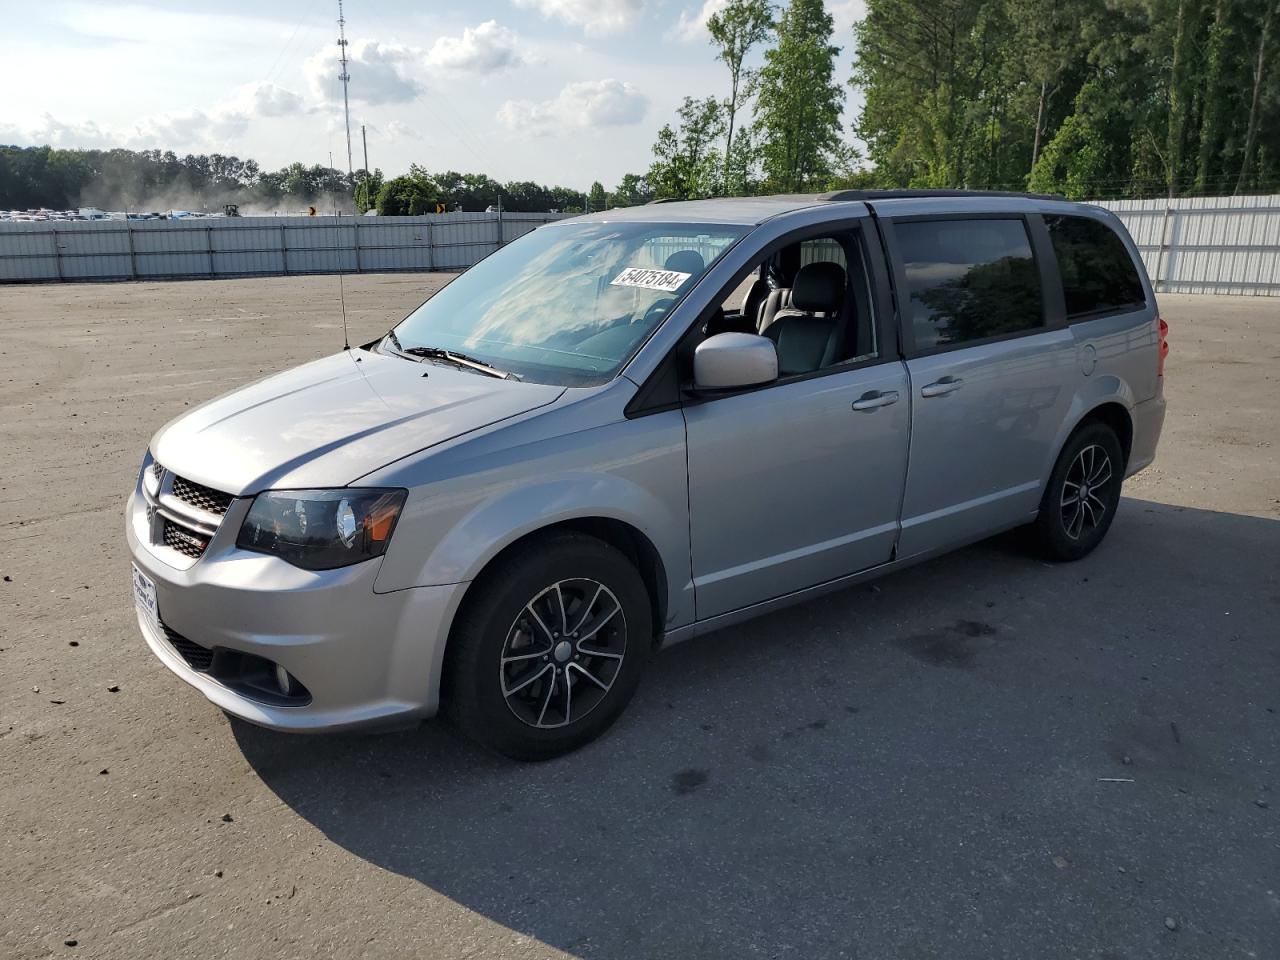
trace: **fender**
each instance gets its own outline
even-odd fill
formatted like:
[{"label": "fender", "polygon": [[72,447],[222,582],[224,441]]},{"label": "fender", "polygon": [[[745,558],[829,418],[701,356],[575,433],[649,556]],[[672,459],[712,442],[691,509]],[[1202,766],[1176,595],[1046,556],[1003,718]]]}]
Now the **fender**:
[{"label": "fender", "polygon": [[[572,431],[548,416],[545,429],[534,432],[514,427],[370,476],[369,481],[412,489],[403,520],[412,516],[413,539],[393,539],[375,584],[377,592],[470,582],[507,546],[535,531],[567,520],[608,519],[629,525],[649,540],[661,558],[667,576],[667,615],[678,624],[693,619],[693,605],[689,542],[687,475],[684,419],[678,409],[629,420],[618,419]],[[592,419],[566,410],[563,415],[577,423]]]},{"label": "fender", "polygon": [[[447,642],[458,612],[464,602],[468,586],[500,552],[523,537],[566,520],[603,518],[625,522],[648,537],[663,558],[667,576],[668,620],[663,632],[692,625],[694,617],[693,585],[688,564],[687,517],[672,517],[660,499],[636,484],[611,475],[580,472],[541,480],[508,490],[495,499],[480,503],[447,533],[430,553],[417,578],[421,583],[448,582],[456,585],[435,629],[426,684],[426,715],[433,715],[438,708]],[[686,558],[683,566],[666,562],[675,555]],[[672,533],[683,529],[683,537]]]},{"label": "fender", "polygon": [[692,620],[692,585],[686,565],[670,563],[672,557],[688,556],[686,517],[674,516],[662,500],[638,484],[611,474],[576,473],[543,479],[506,492],[479,505],[448,532],[431,553],[417,578],[420,584],[472,582],[499,553],[523,537],[562,522],[586,519],[608,519],[623,522],[642,533],[656,548],[666,567],[670,627]]},{"label": "fender", "polygon": [[1124,407],[1132,422],[1137,401],[1130,386],[1122,378],[1108,374],[1102,374],[1084,379],[1075,394],[1051,447],[1051,454],[1041,466],[1040,475],[1040,489],[1043,491],[1059,455],[1071,433],[1092,411],[1107,403],[1117,403]]}]

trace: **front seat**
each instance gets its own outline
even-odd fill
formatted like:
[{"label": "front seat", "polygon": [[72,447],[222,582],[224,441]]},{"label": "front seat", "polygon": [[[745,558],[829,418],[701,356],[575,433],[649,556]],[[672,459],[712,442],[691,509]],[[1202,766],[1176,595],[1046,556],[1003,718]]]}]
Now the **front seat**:
[{"label": "front seat", "polygon": [[[667,257],[663,269],[668,271],[682,273],[690,275],[680,285],[677,292],[691,282],[695,282],[705,269],[705,261],[701,254],[694,250],[679,250]],[[674,296],[657,300],[651,304],[645,312],[642,319],[647,323],[660,321],[675,302]]]},{"label": "front seat", "polygon": [[780,312],[793,309],[792,288],[786,287],[778,287],[769,291],[766,298],[762,300],[758,308],[758,332],[764,334]]},{"label": "front seat", "polygon": [[705,260],[698,251],[685,249],[672,254],[667,258],[664,264],[664,270],[689,274],[693,277],[700,276],[705,268]]},{"label": "front seat", "polygon": [[740,314],[751,328],[742,332],[757,333],[759,328],[758,320],[761,308],[771,291],[768,285],[763,279],[756,277],[751,283],[743,297],[740,307]]},{"label": "front seat", "polygon": [[777,350],[779,376],[788,376],[809,373],[831,364],[840,356],[845,320],[845,300],[846,278],[844,269],[834,262],[818,262],[804,266],[798,271],[791,290],[791,309],[779,311],[769,326],[764,329],[763,335],[774,341]]}]

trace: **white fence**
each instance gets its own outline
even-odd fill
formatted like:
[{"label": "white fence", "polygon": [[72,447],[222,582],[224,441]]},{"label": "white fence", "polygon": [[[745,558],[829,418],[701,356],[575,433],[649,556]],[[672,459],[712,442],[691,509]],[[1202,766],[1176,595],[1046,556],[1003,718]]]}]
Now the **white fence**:
[{"label": "white fence", "polygon": [[[453,213],[433,216],[373,218],[325,217],[256,217],[190,220],[0,223],[0,281],[178,278],[346,272],[451,270],[468,267],[498,247],[561,214]],[[1280,296],[1280,195],[1102,202],[1124,221],[1140,250],[1158,292]]]},{"label": "white fence", "polygon": [[1280,296],[1280,195],[1262,196],[1109,201],[1098,204],[1112,210],[1124,223],[1138,246],[1157,292]]},{"label": "white fence", "polygon": [[506,243],[562,215],[538,213],[453,213],[418,217],[259,217],[133,221],[53,221],[0,223],[0,281],[158,279],[349,272],[454,270],[468,267]]}]

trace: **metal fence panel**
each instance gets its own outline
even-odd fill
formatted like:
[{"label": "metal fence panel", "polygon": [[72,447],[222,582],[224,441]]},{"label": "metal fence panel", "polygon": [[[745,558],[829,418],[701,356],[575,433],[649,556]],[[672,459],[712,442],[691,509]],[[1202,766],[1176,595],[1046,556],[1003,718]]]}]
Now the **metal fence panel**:
[{"label": "metal fence panel", "polygon": [[171,278],[379,271],[414,271],[464,269],[539,225],[563,218],[559,214],[452,213],[432,216],[375,218],[293,217],[257,217],[135,221],[76,221],[0,222],[0,281]]},{"label": "metal fence panel", "polygon": [[1157,292],[1280,296],[1280,195],[1262,196],[1109,201],[1098,204],[1113,211],[1124,222],[1139,249]]},{"label": "metal fence panel", "polygon": [[[490,213],[455,213],[439,215],[395,218],[267,217],[140,221],[0,223],[0,281],[205,277],[337,272],[454,270],[465,268],[541,224],[562,218],[558,214]],[[1280,200],[1279,196],[1110,201],[1099,204],[1114,211],[1130,230],[1159,292],[1280,295]]]}]

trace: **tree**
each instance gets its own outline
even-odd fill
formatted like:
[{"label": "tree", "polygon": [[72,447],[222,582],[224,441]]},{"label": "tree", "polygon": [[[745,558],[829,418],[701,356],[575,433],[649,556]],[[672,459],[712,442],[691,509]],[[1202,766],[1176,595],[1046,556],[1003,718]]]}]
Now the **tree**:
[{"label": "tree", "polygon": [[375,169],[372,173],[362,170],[356,172],[358,183],[355,193],[356,210],[361,213],[376,208],[377,198],[385,182],[384,173],[379,169]]},{"label": "tree", "polygon": [[378,194],[376,202],[378,214],[382,216],[411,216],[433,213],[441,193],[440,187],[424,169],[415,164],[410,167],[409,174],[395,178],[385,183]]},{"label": "tree", "polygon": [[653,192],[643,175],[629,173],[624,175],[612,196],[613,206],[618,207],[624,207],[640,205],[650,202],[653,198]]},{"label": "tree", "polygon": [[767,38],[772,28],[772,8],[767,0],[731,0],[726,6],[708,19],[707,27],[713,43],[718,49],[717,58],[727,66],[730,74],[730,93],[724,104],[727,120],[724,159],[725,164],[721,186],[725,193],[732,193],[729,182],[741,180],[731,168],[735,158],[734,147],[735,124],[737,112],[749,100],[753,85],[753,73],[743,68],[743,62],[750,49]]},{"label": "tree", "polygon": [[833,162],[842,144],[840,118],[844,92],[833,80],[834,62],[840,49],[830,43],[834,25],[821,0],[791,0],[777,24],[777,46],[765,53],[766,62],[760,73],[756,107],[756,121],[760,139],[760,152],[767,188],[784,192],[800,192],[825,187],[832,174]]},{"label": "tree", "polygon": [[608,196],[602,183],[596,181],[591,184],[588,200],[588,209],[593,212],[607,209],[608,205]]},{"label": "tree", "polygon": [[999,82],[1009,94],[1024,117],[1030,119],[1032,132],[1028,166],[1034,166],[1047,139],[1046,133],[1060,124],[1066,112],[1055,107],[1070,100],[1059,96],[1063,88],[1077,82],[1073,72],[1089,49],[1082,26],[1088,26],[1096,15],[1096,0],[1006,0],[1009,24],[1013,31],[1008,45],[1009,56],[1001,58],[1004,71]]},{"label": "tree", "polygon": [[1259,103],[1264,84],[1270,33],[1274,21],[1280,13],[1280,6],[1272,0],[1263,0],[1259,26],[1256,65],[1254,69],[1252,89],[1245,142],[1239,177],[1236,183],[1234,192],[1238,194],[1248,183],[1254,156],[1255,145],[1258,133]]},{"label": "tree", "polygon": [[668,124],[661,129],[653,148],[655,159],[646,177],[657,198],[691,199],[716,195],[719,189],[718,178],[721,171],[721,157],[713,145],[721,136],[724,126],[722,105],[715,97],[698,100],[687,96],[678,112],[678,128],[674,129]]},{"label": "tree", "polygon": [[[856,129],[886,185],[925,187],[990,186],[1009,166],[1007,120],[1010,91],[1000,78],[1006,44],[1000,41],[1012,31],[1005,5],[984,0],[956,0],[942,5],[925,0],[869,0],[867,17],[855,27],[856,46],[853,82],[864,88],[865,104]],[[1023,160],[1018,174],[1025,175],[1028,164]]]}]

